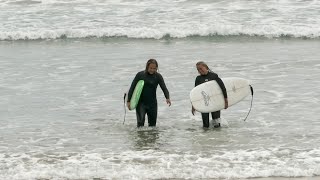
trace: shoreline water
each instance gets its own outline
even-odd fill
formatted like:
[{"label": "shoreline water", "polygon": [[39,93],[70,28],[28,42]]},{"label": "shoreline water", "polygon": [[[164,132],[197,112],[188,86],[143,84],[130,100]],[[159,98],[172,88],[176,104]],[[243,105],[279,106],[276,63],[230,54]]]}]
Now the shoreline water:
[{"label": "shoreline water", "polygon": [[[168,40],[113,38],[109,39],[67,39],[61,40],[0,42],[1,59],[0,98],[0,126],[0,147],[1,157],[0,174],[13,179],[33,177],[47,179],[90,179],[110,176],[118,180],[124,177],[164,179],[174,177],[182,179],[187,177],[209,179],[228,177],[223,172],[230,172],[230,177],[260,180],[317,179],[319,175],[319,136],[317,115],[319,111],[319,92],[310,88],[320,87],[320,82],[316,77],[320,76],[318,59],[320,46],[318,40],[286,39],[272,39],[244,37],[208,38],[199,37]],[[204,131],[201,127],[201,118],[198,112],[195,117],[190,114],[189,90],[194,86],[194,79],[197,74],[194,64],[199,59],[204,60],[222,77],[235,76],[250,79],[254,89],[253,109],[247,121],[243,122],[241,118],[246,115],[250,101],[249,97],[240,103],[222,112],[223,120],[228,121],[229,127]],[[172,106],[167,108],[160,87],[158,94],[159,111],[157,129],[141,131],[135,129],[135,111],[128,111],[125,125],[123,125],[123,95],[136,73],[144,68],[146,60],[152,57],[159,61],[160,72],[164,77],[172,97]],[[275,177],[282,172],[286,177]],[[271,176],[263,178],[250,178],[255,177]],[[307,177],[289,177],[294,175]]]},{"label": "shoreline water", "polygon": [[[160,1],[156,0],[123,1],[115,0],[71,0],[0,0],[0,179],[24,180],[82,180],[129,179],[169,179],[284,180],[320,180],[320,133],[319,129],[320,95],[320,61],[320,20],[320,1],[265,1],[221,0],[217,1],[199,0]],[[198,73],[194,65],[200,60],[204,61],[221,77],[238,77],[248,79],[254,90],[254,96],[246,98],[237,104],[221,111],[221,128],[202,129],[201,113],[191,114],[189,94]],[[161,73],[169,90],[172,104],[168,107],[160,87],[157,92],[158,104],[157,128],[136,128],[136,116],[134,111],[125,111],[123,96],[137,72],[144,70],[146,61],[151,58],[157,59]],[[243,120],[248,112],[252,100],[252,108],[247,120]]]}]

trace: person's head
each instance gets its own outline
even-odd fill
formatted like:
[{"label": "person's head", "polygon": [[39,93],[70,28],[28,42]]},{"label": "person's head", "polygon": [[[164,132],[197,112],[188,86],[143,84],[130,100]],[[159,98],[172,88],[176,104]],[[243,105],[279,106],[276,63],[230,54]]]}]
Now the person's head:
[{"label": "person's head", "polygon": [[158,64],[156,60],[154,59],[149,59],[146,64],[146,67],[145,72],[151,74],[153,74],[157,72],[158,68]]},{"label": "person's head", "polygon": [[206,75],[210,70],[208,66],[205,62],[201,61],[200,61],[196,63],[196,67],[200,75]]}]

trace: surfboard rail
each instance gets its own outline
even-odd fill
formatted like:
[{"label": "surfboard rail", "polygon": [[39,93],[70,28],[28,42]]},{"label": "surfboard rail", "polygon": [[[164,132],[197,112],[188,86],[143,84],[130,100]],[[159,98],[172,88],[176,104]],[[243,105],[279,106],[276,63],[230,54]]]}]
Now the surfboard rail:
[{"label": "surfboard rail", "polygon": [[140,97],[144,86],[144,80],[139,80],[136,85],[131,98],[130,101],[130,106],[129,110],[134,110],[139,102]]}]

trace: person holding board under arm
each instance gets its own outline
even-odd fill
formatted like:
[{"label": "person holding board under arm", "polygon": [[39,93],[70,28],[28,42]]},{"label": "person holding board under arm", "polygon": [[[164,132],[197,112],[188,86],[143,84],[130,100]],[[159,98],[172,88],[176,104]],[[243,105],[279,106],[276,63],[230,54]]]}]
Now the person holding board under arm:
[{"label": "person holding board under arm", "polygon": [[[226,89],[224,84],[220,77],[215,73],[211,71],[205,62],[201,61],[199,61],[198,63],[197,61],[196,67],[200,75],[197,76],[195,82],[195,86],[197,86],[200,84],[210,81],[214,80],[217,82],[221,89],[223,93],[225,104],[225,109],[229,108],[228,107],[228,99]],[[215,128],[216,128],[220,127],[220,123],[219,121],[220,115],[220,111],[215,111],[217,112],[211,112],[211,115],[213,120],[213,124]],[[209,126],[209,113],[201,113],[203,122],[203,127],[208,128]],[[192,106],[192,113],[194,116],[195,111],[194,107]]]},{"label": "person holding board under arm", "polygon": [[144,80],[144,84],[143,89],[141,93],[139,101],[136,108],[137,126],[138,127],[144,126],[145,120],[146,113],[148,117],[148,126],[156,126],[157,116],[157,101],[156,94],[157,86],[160,85],[166,99],[166,103],[171,107],[170,95],[169,97],[169,92],[166,86],[163,78],[161,74],[157,72],[158,68],[158,62],[154,59],[149,59],[146,64],[145,70],[137,73],[129,89],[128,94],[127,106],[130,110],[130,100],[133,94],[134,89],[139,80]]}]

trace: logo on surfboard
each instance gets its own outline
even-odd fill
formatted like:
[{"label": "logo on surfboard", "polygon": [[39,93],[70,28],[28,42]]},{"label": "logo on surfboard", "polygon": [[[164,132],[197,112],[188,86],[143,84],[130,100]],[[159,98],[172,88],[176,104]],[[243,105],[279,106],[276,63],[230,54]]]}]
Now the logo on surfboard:
[{"label": "logo on surfboard", "polygon": [[237,90],[235,86],[235,85],[233,85],[232,90],[235,94]]},{"label": "logo on surfboard", "polygon": [[203,97],[205,105],[205,106],[209,106],[210,97],[209,96],[205,91],[201,91],[201,93]]}]

